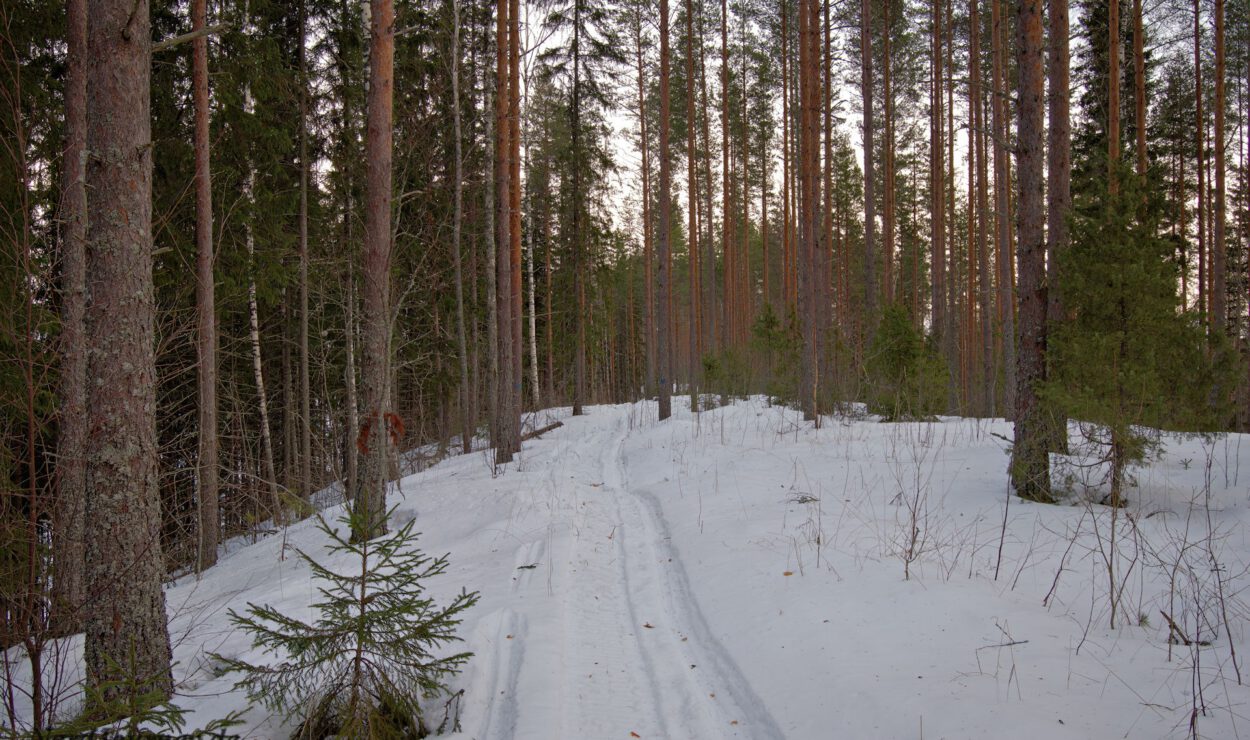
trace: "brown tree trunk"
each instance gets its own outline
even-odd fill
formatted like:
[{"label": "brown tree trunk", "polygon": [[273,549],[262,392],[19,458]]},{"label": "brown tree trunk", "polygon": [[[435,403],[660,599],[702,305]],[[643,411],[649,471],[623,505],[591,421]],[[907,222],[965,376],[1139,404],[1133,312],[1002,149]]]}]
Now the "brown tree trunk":
[{"label": "brown tree trunk", "polygon": [[61,208],[62,254],[61,406],[58,427],[57,493],[53,534],[53,612],[61,633],[76,632],[85,614],[80,612],[87,597],[84,576],[85,447],[87,440],[87,367],[88,337],[85,332],[87,220],[86,174],[87,100],[87,0],[67,0],[67,42],[65,94],[65,125],[66,131]]},{"label": "brown tree trunk", "polygon": [[694,12],[692,0],[686,0],[686,103],[687,153],[687,188],[689,276],[689,321],[688,336],[689,340],[688,377],[691,413],[699,411],[699,391],[698,387],[701,353],[699,309],[701,292],[700,276],[697,180],[696,171],[694,60],[695,46],[693,19]]},{"label": "brown tree trunk", "polygon": [[943,67],[942,50],[942,3],[935,0],[932,10],[932,21],[930,111],[930,138],[931,196],[930,213],[932,249],[931,268],[932,272],[931,291],[932,331],[950,364],[952,358],[946,353],[947,347],[945,307],[945,193],[942,71]]},{"label": "brown tree trunk", "polygon": [[[197,277],[196,295],[198,344],[199,438],[197,477],[199,484],[199,528],[197,569],[201,571],[216,564],[219,533],[218,495],[217,382],[217,331],[215,317],[214,259],[212,234],[213,224],[210,170],[210,120],[208,78],[208,38],[201,35],[193,41],[193,72]],[[191,10],[193,31],[203,31],[206,26],[206,0],[193,0]],[[303,348],[307,346],[305,332]],[[306,304],[306,291],[302,294]],[[306,278],[306,268],[301,275]]]},{"label": "brown tree trunk", "polygon": [[585,278],[583,271],[583,250],[581,228],[582,209],[580,141],[581,101],[580,56],[580,40],[582,0],[573,0],[573,37],[572,52],[573,70],[572,103],[570,110],[571,143],[573,166],[571,236],[573,247],[573,276],[576,305],[575,326],[574,392],[572,414],[576,417],[584,412],[583,406],[586,395],[586,304]]},{"label": "brown tree trunk", "polygon": [[892,75],[890,0],[883,2],[883,62],[882,66],[884,135],[883,148],[883,171],[882,258],[882,287],[885,304],[894,303],[895,297],[894,257],[896,234],[896,186],[894,160],[894,115]]},{"label": "brown tree trunk", "polygon": [[642,28],[643,19],[640,11],[635,20],[635,46],[636,54],[642,185],[642,218],[644,261],[645,323],[646,383],[647,393],[651,393],[656,387],[655,285],[653,271],[654,267],[653,240],[650,205],[651,201],[650,182],[650,152],[646,110],[645,81],[645,69],[643,53],[644,38]]},{"label": "brown tree trunk", "polygon": [[[1005,417],[1014,413],[1015,375],[1016,367],[1014,345],[1015,341],[1012,254],[1012,248],[1009,193],[1011,186],[1007,114],[1006,64],[1007,44],[1006,25],[1001,6],[1002,0],[991,0],[993,44],[992,42],[993,69],[992,90],[993,141],[996,242],[998,339],[1001,345],[1001,366],[1003,377],[1001,411]],[[993,387],[999,387],[996,376]]]},{"label": "brown tree trunk", "polygon": [[515,363],[512,355],[520,349],[514,344],[513,319],[511,237],[512,224],[511,211],[512,150],[510,48],[510,0],[499,0],[497,8],[496,42],[495,143],[495,292],[497,379],[496,415],[492,425],[496,465],[512,461],[516,445],[513,438],[515,412],[512,403]]},{"label": "brown tree trunk", "polygon": [[1019,241],[1019,294],[1020,302],[1019,347],[1012,470],[1013,487],[1023,499],[1050,501],[1049,456],[1046,415],[1038,395],[1038,386],[1045,380],[1047,327],[1046,312],[1043,164],[1044,115],[1043,92],[1043,41],[1042,0],[1020,0],[1017,6],[1017,61],[1019,74],[1018,93],[1017,161],[1018,187],[1017,217]]},{"label": "brown tree trunk", "polygon": [[88,688],[98,690],[104,703],[142,695],[144,702],[158,703],[172,694],[171,651],[162,585],[164,569],[160,531],[154,337],[155,306],[152,273],[152,171],[150,121],[150,32],[148,3],[144,0],[99,0],[91,3],[88,21],[87,109],[86,151],[91,152],[86,171],[88,242],[86,266],[88,299],[85,314],[88,383],[86,465],[86,582],[92,587],[92,599],[85,613],[85,661]]},{"label": "brown tree trunk", "polygon": [[979,0],[970,0],[970,104],[973,108],[976,157],[976,203],[975,207],[976,241],[975,248],[978,284],[979,326],[981,337],[981,375],[980,379],[978,413],[983,416],[993,415],[995,401],[994,394],[995,372],[993,338],[993,324],[991,318],[991,286],[988,250],[988,183],[984,99],[981,87],[981,59],[980,42],[981,28]]},{"label": "brown tree trunk", "polygon": [[721,102],[722,152],[722,244],[723,276],[721,340],[722,346],[729,347],[733,341],[735,324],[733,319],[734,303],[732,292],[734,277],[732,254],[734,209],[730,157],[730,138],[728,114],[729,106],[729,83],[727,33],[728,24],[726,0],[721,0],[720,14],[721,30]]},{"label": "brown tree trunk", "polygon": [[1069,23],[1068,0],[1049,0],[1049,22],[1050,28],[1048,66],[1048,106],[1047,229],[1047,243],[1048,317],[1051,323],[1062,320],[1063,310],[1059,288],[1058,261],[1068,242],[1068,214],[1071,208],[1071,147]]},{"label": "brown tree trunk", "polygon": [[799,140],[800,218],[800,234],[797,271],[799,300],[799,313],[802,335],[799,400],[806,421],[819,421],[816,400],[818,364],[818,353],[816,312],[818,271],[815,266],[819,223],[818,155],[819,139],[818,123],[820,114],[819,95],[820,74],[819,61],[819,15],[815,0],[799,0],[799,30],[800,128]]},{"label": "brown tree trunk", "polygon": [[1208,298],[1206,268],[1206,248],[1205,225],[1206,204],[1205,189],[1205,119],[1203,111],[1203,86],[1202,77],[1200,7],[1199,0],[1194,0],[1194,60],[1196,116],[1196,133],[1197,207],[1196,216],[1198,251],[1198,280],[1197,301],[1200,315],[1208,327],[1211,318],[1208,308]]},{"label": "brown tree trunk", "polygon": [[[1050,0],[1049,4],[1048,107],[1047,188],[1047,300],[1046,317],[1049,328],[1064,320],[1060,289],[1059,262],[1068,242],[1068,216],[1072,206],[1071,184],[1070,58],[1069,43],[1069,16],[1067,0]],[[1068,451],[1066,413],[1050,404],[1047,410],[1048,438],[1047,446],[1050,451],[1064,453]]]},{"label": "brown tree trunk", "polygon": [[453,182],[454,194],[453,217],[453,258],[457,320],[457,343],[459,359],[460,383],[461,449],[467,455],[471,450],[474,427],[473,418],[474,410],[470,401],[469,363],[464,292],[464,276],[462,252],[463,180],[462,130],[459,87],[460,67],[460,9],[459,0],[451,0],[453,20],[452,33],[451,66],[452,111],[453,121]]},{"label": "brown tree trunk", "polygon": [[508,415],[504,418],[508,426],[508,436],[513,454],[519,452],[521,445],[521,420],[523,393],[523,332],[521,211],[520,142],[520,61],[519,0],[510,0],[509,25],[509,167],[509,242],[510,312],[512,345]]},{"label": "brown tree trunk", "polygon": [[1225,227],[1226,223],[1225,150],[1225,25],[1224,0],[1214,0],[1215,25],[1214,138],[1214,202],[1212,252],[1212,303],[1213,325],[1216,332],[1224,332],[1227,322],[1227,299]]},{"label": "brown tree trunk", "polygon": [[660,152],[658,237],[657,241],[658,261],[657,290],[658,294],[657,327],[658,331],[657,375],[658,385],[658,419],[662,421],[671,417],[672,361],[672,328],[670,323],[671,291],[670,259],[671,211],[671,156],[669,143],[670,131],[670,113],[668,0],[659,0],[660,24],[660,119],[659,144]]},{"label": "brown tree trunk", "polygon": [[365,229],[362,281],[362,347],[360,397],[364,413],[356,443],[362,454],[354,510],[354,539],[361,542],[387,532],[385,496],[389,470],[402,429],[392,409],[390,378],[390,302],[393,64],[395,15],[392,0],[370,0],[370,43],[366,138],[365,143],[366,176]]},{"label": "brown tree trunk", "polygon": [[861,0],[860,48],[861,52],[861,86],[863,110],[864,205],[864,323],[866,338],[870,340],[875,330],[877,318],[877,282],[875,266],[875,191],[874,149],[873,84],[871,37],[871,0]]},{"label": "brown tree trunk", "polygon": [[306,0],[300,0],[300,32],[299,55],[300,77],[300,107],[299,140],[300,156],[299,254],[299,298],[300,302],[299,339],[300,444],[299,483],[301,499],[309,500],[315,483],[312,479],[312,433],[309,346],[309,282],[308,278],[309,260],[308,233],[308,182],[310,165],[307,140],[308,94],[308,76],[306,55],[307,13]]}]

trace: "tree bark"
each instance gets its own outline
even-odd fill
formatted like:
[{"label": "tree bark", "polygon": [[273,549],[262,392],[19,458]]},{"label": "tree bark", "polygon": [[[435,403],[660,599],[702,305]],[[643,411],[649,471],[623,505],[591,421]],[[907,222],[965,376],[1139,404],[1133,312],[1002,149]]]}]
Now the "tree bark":
[{"label": "tree bark", "polygon": [[658,388],[658,419],[662,421],[671,417],[672,350],[670,316],[671,286],[670,266],[671,236],[671,155],[669,143],[670,134],[669,13],[668,0],[659,0],[660,68],[660,121],[659,142],[660,154],[659,193],[659,215],[657,247],[658,267],[657,285],[658,293],[657,327],[658,333],[657,372]]},{"label": "tree bark", "polygon": [[86,498],[85,449],[87,438],[87,360],[89,336],[85,333],[87,221],[86,170],[88,39],[86,0],[67,0],[67,42],[65,94],[65,119],[66,137],[61,200],[62,260],[61,402],[58,429],[57,493],[53,534],[53,582],[52,605],[60,633],[76,632],[84,616],[81,612],[87,593],[84,577],[84,510]]},{"label": "tree bark", "polygon": [[386,533],[386,483],[402,426],[392,410],[390,379],[390,273],[391,251],[393,60],[394,46],[394,9],[392,0],[370,0],[370,37],[369,76],[365,146],[366,181],[365,226],[362,278],[362,345],[360,397],[364,413],[356,443],[361,453],[359,480],[353,513],[353,537],[357,542],[371,539]]},{"label": "tree bark", "polygon": [[85,314],[88,383],[86,465],[86,580],[93,590],[90,608],[85,613],[85,660],[88,688],[98,690],[104,702],[124,700],[137,692],[153,704],[171,696],[171,652],[162,587],[164,568],[160,532],[154,336],[155,305],[152,275],[152,169],[150,123],[150,26],[147,0],[98,0],[90,4],[88,31],[86,171],[88,242],[86,265],[88,299]]},{"label": "tree bark", "polygon": [[[210,164],[210,121],[208,75],[208,39],[200,35],[193,43],[194,146],[195,154],[197,303],[199,414],[199,443],[197,467],[199,506],[199,528],[197,569],[201,571],[216,564],[219,533],[218,495],[218,475],[217,366],[213,237],[213,223]],[[193,30],[202,30],[206,25],[206,0],[193,0],[191,9]]]},{"label": "tree bark", "polygon": [[693,18],[694,10],[692,0],[685,0],[686,22],[686,104],[687,152],[687,189],[689,276],[688,380],[691,412],[696,414],[699,410],[700,336],[699,308],[701,302],[698,213],[698,203],[696,167],[695,107],[694,66],[695,44]]},{"label": "tree bark", "polygon": [[653,272],[654,266],[650,181],[651,176],[648,119],[646,111],[643,22],[641,10],[636,18],[635,33],[637,70],[642,186],[642,214],[645,306],[644,311],[645,316],[644,327],[646,334],[644,343],[646,360],[646,388],[649,395],[656,387],[655,282]]},{"label": "tree bark", "polygon": [[[1009,192],[1011,188],[1007,111],[1006,64],[1007,45],[1006,25],[1001,6],[1002,0],[990,0],[992,11],[992,51],[993,61],[992,98],[994,175],[997,285],[997,317],[999,325],[999,338],[1002,347],[1001,356],[1003,400],[1001,410],[1004,416],[1014,413],[1015,375],[1016,370],[1012,254],[1012,247]],[[995,377],[994,386],[999,386]]]},{"label": "tree bark", "polygon": [[1205,215],[1207,210],[1205,176],[1205,119],[1203,109],[1203,84],[1202,79],[1200,7],[1200,0],[1194,0],[1193,6],[1194,16],[1194,58],[1196,121],[1196,134],[1197,206],[1196,216],[1198,251],[1198,286],[1197,295],[1200,317],[1207,326],[1212,319],[1208,310],[1208,298],[1206,268],[1206,256]]},{"label": "tree bark", "polygon": [[866,339],[870,340],[875,332],[877,309],[877,290],[875,264],[875,191],[874,148],[873,83],[871,37],[871,0],[861,0],[860,48],[861,52],[861,86],[863,110],[864,204],[864,323]]},{"label": "tree bark", "polygon": [[1038,396],[1038,385],[1045,380],[1047,327],[1046,310],[1043,166],[1044,121],[1042,0],[1020,0],[1017,5],[1016,49],[1019,76],[1018,89],[1017,163],[1018,183],[1017,217],[1019,241],[1019,294],[1020,302],[1019,347],[1012,470],[1013,487],[1023,499],[1050,501],[1049,458],[1046,415]]},{"label": "tree bark", "polygon": [[300,178],[299,185],[299,300],[300,304],[299,325],[299,391],[300,395],[299,496],[306,501],[310,499],[314,483],[312,476],[312,432],[309,345],[309,279],[308,184],[310,165],[308,149],[308,114],[307,25],[307,11],[306,0],[300,0],[299,63],[300,88],[299,137]]},{"label": "tree bark", "polygon": [[935,0],[932,10],[932,20],[930,111],[930,141],[931,195],[930,214],[932,249],[931,266],[932,273],[931,288],[931,320],[932,331],[948,363],[953,359],[947,353],[945,306],[945,198],[942,66],[942,3]]},{"label": "tree bark", "polygon": [[799,400],[806,421],[819,421],[816,400],[818,363],[818,353],[816,312],[818,272],[815,268],[819,221],[818,155],[819,139],[819,15],[815,0],[799,0],[800,147],[800,234],[798,264],[799,313],[803,338],[801,351]]},{"label": "tree bark", "polygon": [[1226,236],[1225,133],[1225,111],[1226,107],[1225,78],[1225,0],[1214,0],[1215,25],[1214,138],[1214,203],[1212,253],[1212,303],[1213,327],[1216,332],[1224,332],[1227,324]]},{"label": "tree bark", "polygon": [[463,191],[463,147],[460,102],[460,0],[451,0],[452,17],[451,76],[453,130],[453,258],[457,319],[457,340],[459,360],[460,382],[461,447],[463,453],[468,454],[472,448],[474,410],[470,401],[469,363],[464,292],[464,277],[462,249]]}]

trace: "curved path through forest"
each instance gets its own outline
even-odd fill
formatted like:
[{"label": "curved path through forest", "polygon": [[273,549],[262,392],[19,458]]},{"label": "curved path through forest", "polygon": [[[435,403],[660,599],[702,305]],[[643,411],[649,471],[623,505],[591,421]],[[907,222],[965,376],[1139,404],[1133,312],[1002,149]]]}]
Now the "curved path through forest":
[{"label": "curved path through forest", "polygon": [[[551,466],[544,487],[550,486],[553,523],[543,538],[521,543],[516,552],[516,578],[510,573],[511,605],[492,617],[494,655],[478,655],[484,675],[475,684],[491,692],[492,700],[477,738],[781,738],[783,734],[727,651],[712,634],[696,602],[679,555],[671,546],[661,507],[648,493],[630,491],[625,453],[630,421],[626,407],[595,407],[594,414],[614,414],[612,421],[585,428],[576,418],[565,425],[555,454],[530,458],[533,467]],[[547,555],[553,565],[547,572],[529,567]]]}]

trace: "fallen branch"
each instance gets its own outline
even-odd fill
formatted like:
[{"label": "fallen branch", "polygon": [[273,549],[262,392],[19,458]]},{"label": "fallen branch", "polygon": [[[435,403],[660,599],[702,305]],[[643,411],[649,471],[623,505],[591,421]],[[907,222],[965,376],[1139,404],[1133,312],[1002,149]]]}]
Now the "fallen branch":
[{"label": "fallen branch", "polygon": [[563,422],[557,421],[553,423],[527,433],[522,436],[521,441],[528,441],[537,438],[546,433],[563,426]]}]

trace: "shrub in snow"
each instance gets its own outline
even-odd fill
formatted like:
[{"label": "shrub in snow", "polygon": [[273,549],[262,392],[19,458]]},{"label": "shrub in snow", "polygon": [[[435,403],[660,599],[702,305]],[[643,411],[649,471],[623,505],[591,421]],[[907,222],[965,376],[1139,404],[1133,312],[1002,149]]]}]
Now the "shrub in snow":
[{"label": "shrub in snow", "polygon": [[339,573],[298,552],[321,584],[316,620],[310,623],[286,615],[271,607],[249,604],[246,615],[230,611],[232,621],[252,635],[253,645],[278,658],[275,662],[257,664],[216,655],[228,669],[246,673],[236,685],[246,689],[251,700],[300,721],[295,737],[410,738],[428,735],[420,702],[446,693],[448,681],[473,654],[464,652],[438,657],[433,651],[461,639],[454,634],[461,612],[478,602],[478,592],[461,592],[448,606],[440,608],[423,592],[422,582],[447,570],[447,555],[433,558],[417,550],[412,520],[393,533],[369,541],[350,542],[353,520],[344,516],[343,535],[318,516],[319,528],[332,539],[331,552],[352,554],[353,572]]}]

